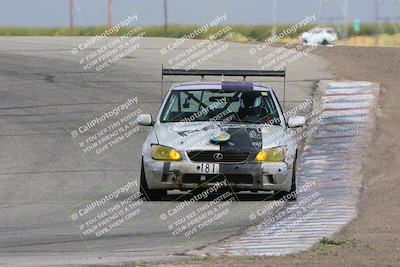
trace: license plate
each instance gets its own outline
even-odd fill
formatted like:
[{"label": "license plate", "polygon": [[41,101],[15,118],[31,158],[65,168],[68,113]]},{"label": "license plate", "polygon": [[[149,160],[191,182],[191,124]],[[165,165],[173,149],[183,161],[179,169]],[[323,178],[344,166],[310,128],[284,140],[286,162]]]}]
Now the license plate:
[{"label": "license plate", "polygon": [[201,163],[200,166],[200,170],[199,168],[200,174],[219,174],[219,164],[209,163]]}]

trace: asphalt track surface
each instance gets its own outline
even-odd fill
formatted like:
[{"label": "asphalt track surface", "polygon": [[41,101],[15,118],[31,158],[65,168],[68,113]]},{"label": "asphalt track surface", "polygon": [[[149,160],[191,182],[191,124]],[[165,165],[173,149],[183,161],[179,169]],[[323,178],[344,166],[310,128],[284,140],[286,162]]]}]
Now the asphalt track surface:
[{"label": "asphalt track surface", "polygon": [[[141,145],[147,135],[147,129],[143,128],[127,143],[95,162],[88,163],[83,161],[71,140],[71,136],[67,129],[90,114],[105,107],[116,104],[116,99],[126,94],[133,94],[138,97],[138,104],[143,111],[155,115],[160,104],[160,69],[178,49],[164,57],[159,51],[174,39],[147,38],[140,40],[140,48],[128,57],[122,59],[105,72],[85,72],[79,65],[77,57],[71,54],[71,49],[88,38],[54,38],[48,37],[36,38],[15,38],[1,37],[0,42],[0,191],[0,264],[6,266],[86,264],[112,264],[145,261],[169,260],[184,256],[185,251],[195,249],[236,235],[249,227],[248,216],[250,210],[264,205],[260,198],[243,194],[230,208],[231,212],[228,217],[202,230],[200,234],[184,238],[173,237],[159,214],[173,205],[168,201],[143,203],[142,209],[145,213],[139,220],[130,222],[111,235],[99,240],[85,239],[73,223],[69,211],[89,199],[101,197],[107,188],[116,189],[126,184],[127,175],[138,177],[140,166]],[[288,107],[303,101],[312,94],[312,88],[318,80],[332,78],[326,70],[327,63],[317,56],[303,56],[288,67]],[[227,50],[200,66],[206,68],[225,68],[258,69],[257,58],[277,48],[269,48],[254,56],[249,56],[249,49],[255,45],[230,43]],[[282,93],[282,83],[270,82],[280,97]],[[187,208],[187,213],[205,203],[199,202]],[[180,49],[192,45],[197,41],[188,41]],[[175,194],[166,200],[172,200],[183,195]],[[94,44],[93,49],[101,44]]]}]

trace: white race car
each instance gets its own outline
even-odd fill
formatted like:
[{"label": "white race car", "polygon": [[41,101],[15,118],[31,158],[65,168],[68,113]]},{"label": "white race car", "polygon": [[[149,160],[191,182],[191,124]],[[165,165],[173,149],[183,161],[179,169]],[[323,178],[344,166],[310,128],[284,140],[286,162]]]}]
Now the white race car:
[{"label": "white race car", "polygon": [[331,28],[314,28],[314,29],[308,32],[306,32],[302,33],[301,38],[302,43],[306,45],[334,45],[338,38],[338,36],[336,32]]},{"label": "white race car", "polygon": [[[155,119],[149,114],[141,114],[138,119],[140,125],[152,127],[142,147],[141,180],[141,192],[150,200],[159,200],[167,194],[167,190],[190,190],[208,188],[223,181],[227,188],[237,191],[272,191],[285,194],[295,192],[296,188],[296,175],[297,145],[294,139],[293,128],[305,125],[305,116],[291,116],[286,121],[274,91],[263,84],[243,82],[228,82],[224,81],[208,82],[202,81],[176,84],[171,87]],[[274,71],[244,71],[216,70],[211,72],[226,76],[266,76]],[[208,75],[210,70],[173,70],[163,69],[163,73],[187,75]],[[294,193],[291,199],[295,199]]]}]

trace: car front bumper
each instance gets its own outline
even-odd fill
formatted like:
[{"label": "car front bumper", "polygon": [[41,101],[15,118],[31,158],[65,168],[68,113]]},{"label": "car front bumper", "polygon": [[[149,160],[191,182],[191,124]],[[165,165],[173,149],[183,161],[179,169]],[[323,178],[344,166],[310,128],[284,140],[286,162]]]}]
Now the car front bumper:
[{"label": "car front bumper", "polygon": [[291,186],[292,180],[293,164],[288,164],[285,162],[250,162],[237,164],[225,163],[218,163],[218,173],[210,174],[201,174],[200,169],[201,163],[188,160],[176,161],[158,161],[154,160],[150,157],[143,157],[144,170],[147,183],[150,189],[173,189],[188,190],[196,188],[200,186],[211,187],[222,180],[226,180],[231,188],[235,190],[252,190],[269,191],[276,190],[289,191]]}]

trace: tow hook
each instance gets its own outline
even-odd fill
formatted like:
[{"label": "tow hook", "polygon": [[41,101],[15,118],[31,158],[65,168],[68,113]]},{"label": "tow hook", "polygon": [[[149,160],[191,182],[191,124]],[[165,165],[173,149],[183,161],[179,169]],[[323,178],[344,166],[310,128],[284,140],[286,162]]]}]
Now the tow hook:
[{"label": "tow hook", "polygon": [[172,177],[172,181],[177,182],[180,184],[181,184],[181,172],[178,170],[173,170],[174,176]]}]

